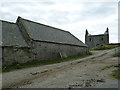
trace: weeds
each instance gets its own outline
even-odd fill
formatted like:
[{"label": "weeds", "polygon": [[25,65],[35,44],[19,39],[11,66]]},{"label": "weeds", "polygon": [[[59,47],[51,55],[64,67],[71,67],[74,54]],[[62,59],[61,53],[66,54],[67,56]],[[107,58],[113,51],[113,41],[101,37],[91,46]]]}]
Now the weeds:
[{"label": "weeds", "polygon": [[118,80],[120,79],[120,71],[118,70],[114,70],[114,72],[113,70],[111,74],[109,74],[109,75],[114,78]]},{"label": "weeds", "polygon": [[[115,78],[116,79],[120,79],[120,69],[116,70],[113,70],[111,74],[109,74],[109,76]],[[116,65],[114,65],[106,66],[101,69],[101,71],[107,69],[112,68],[110,67],[115,67],[119,68],[120,66],[120,64]]]}]

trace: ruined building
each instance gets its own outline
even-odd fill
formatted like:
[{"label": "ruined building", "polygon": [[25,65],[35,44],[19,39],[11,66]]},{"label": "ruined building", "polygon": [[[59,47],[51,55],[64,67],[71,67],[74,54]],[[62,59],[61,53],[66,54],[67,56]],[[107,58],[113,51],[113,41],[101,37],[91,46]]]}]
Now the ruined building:
[{"label": "ruined building", "polygon": [[28,62],[46,60],[51,59],[49,60],[56,59],[71,56],[76,55],[80,55],[85,54],[89,51],[87,51],[87,46],[81,41],[69,32],[53,27],[42,24],[28,20],[18,17],[16,23],[13,23],[5,21],[2,20],[2,46],[0,49],[2,49],[2,64],[5,65],[11,65],[15,63],[24,63]]},{"label": "ruined building", "polygon": [[101,47],[101,46],[109,44],[109,29],[107,28],[104,34],[94,35],[90,35],[88,32],[88,30],[86,30],[85,39],[85,43],[88,47],[89,48],[97,47]]}]

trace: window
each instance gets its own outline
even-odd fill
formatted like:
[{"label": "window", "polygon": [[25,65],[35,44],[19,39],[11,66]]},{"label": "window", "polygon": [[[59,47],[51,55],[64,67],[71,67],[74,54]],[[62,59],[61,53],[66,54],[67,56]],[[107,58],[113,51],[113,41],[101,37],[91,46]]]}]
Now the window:
[{"label": "window", "polygon": [[102,40],[103,42],[103,37]]},{"label": "window", "polygon": [[90,40],[91,42],[91,37]]},{"label": "window", "polygon": [[96,46],[99,46],[99,44],[96,44]]}]

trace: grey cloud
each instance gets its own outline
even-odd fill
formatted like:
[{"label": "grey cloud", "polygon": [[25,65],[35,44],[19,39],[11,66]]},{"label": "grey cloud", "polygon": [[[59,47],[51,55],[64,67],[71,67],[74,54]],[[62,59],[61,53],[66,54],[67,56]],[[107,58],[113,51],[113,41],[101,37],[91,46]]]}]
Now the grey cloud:
[{"label": "grey cloud", "polygon": [[[114,6],[112,5],[117,3],[101,3],[97,8],[95,7],[97,3],[84,3],[84,8],[81,13],[81,10],[79,13],[79,11],[77,12],[73,11],[65,12],[61,12],[57,11],[57,12],[52,11],[52,16],[51,14],[50,19],[55,20],[56,18],[56,23],[60,23],[62,24],[67,23],[71,22],[69,23],[77,22],[79,19],[79,21],[96,19],[102,19],[106,18],[111,15],[114,14],[118,13],[117,12],[116,7],[112,7]],[[71,16],[71,20],[67,17],[70,16]]]},{"label": "grey cloud", "polygon": [[[103,23],[96,24],[100,21],[98,20],[103,20],[104,23],[104,19],[105,19],[112,15],[117,14],[117,9],[116,7],[117,3],[108,3],[110,2],[104,3],[80,3],[79,0],[75,0],[75,2],[73,1],[69,2],[68,0],[64,2],[63,0],[62,3],[64,6],[68,5],[68,3],[72,4],[72,6],[76,6],[77,4],[79,7],[79,4],[83,6],[83,8],[78,8],[78,7],[72,10],[71,11],[68,7],[64,7],[68,9],[63,10],[65,9],[64,8],[61,10],[62,9],[58,10],[54,8],[57,7],[58,9],[58,6],[57,6],[60,2],[53,0],[44,0],[40,2],[16,2],[2,3],[2,7],[0,7],[8,10],[8,12],[2,12],[1,19],[3,19],[9,21],[16,21],[14,20],[18,17],[16,16],[21,16],[24,18],[29,19],[34,21],[38,21],[38,22],[50,25],[60,27],[62,27],[62,29],[66,28],[81,40],[84,41],[84,32],[87,27],[88,29],[91,34],[96,33],[94,34],[104,33],[105,30],[107,26],[109,27],[110,25],[111,34],[113,31],[111,30],[116,29],[117,29],[117,24],[115,19],[113,22],[108,22],[101,24]],[[93,22],[84,23],[84,21],[91,21]],[[116,38],[116,33],[113,34],[114,38]],[[94,23],[92,26],[91,23]],[[95,20],[96,22],[93,21]],[[82,26],[83,25],[85,26]]]},{"label": "grey cloud", "polygon": [[51,12],[48,18],[47,18],[49,23],[49,20],[51,22],[52,20],[53,23],[60,24],[67,24],[69,22],[70,24],[70,22],[67,16],[68,16],[68,13],[64,12],[51,11]]},{"label": "grey cloud", "polygon": [[[106,2],[108,3],[101,3],[98,7],[97,5],[96,7],[97,3],[84,3],[84,10],[83,10],[81,14],[81,12],[77,12],[77,14],[81,15],[77,17],[76,20],[78,19],[83,20],[88,19],[86,20],[91,19],[102,19],[106,18],[111,15],[114,14],[116,14],[117,13],[117,3],[112,3],[114,2],[110,3]],[[112,7],[115,6],[116,6],[116,7]]]},{"label": "grey cloud", "polygon": [[56,4],[54,2],[50,1],[46,1],[42,0],[44,1],[40,2],[40,4],[49,5],[51,5]]}]

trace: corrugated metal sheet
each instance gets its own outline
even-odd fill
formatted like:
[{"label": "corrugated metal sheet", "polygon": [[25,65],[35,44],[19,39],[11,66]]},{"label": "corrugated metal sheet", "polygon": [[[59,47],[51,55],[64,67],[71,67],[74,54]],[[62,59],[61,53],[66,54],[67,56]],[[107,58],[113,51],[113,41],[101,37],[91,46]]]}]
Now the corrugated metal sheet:
[{"label": "corrugated metal sheet", "polygon": [[30,21],[25,19],[21,19],[27,29],[27,31],[30,37],[35,40],[45,41],[52,42],[61,43],[66,44],[70,44],[82,46],[84,46],[86,45],[70,33],[66,31],[61,30],[56,28],[45,25]]},{"label": "corrugated metal sheet", "polygon": [[28,46],[23,37],[17,25],[13,23],[5,22],[7,21],[2,21],[2,46],[13,46],[24,47]]}]

